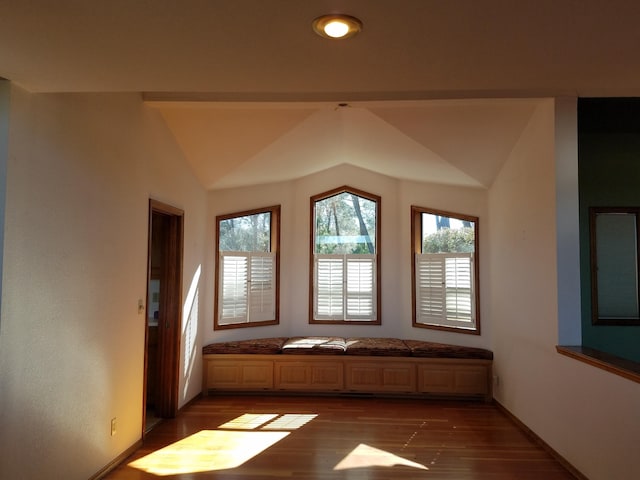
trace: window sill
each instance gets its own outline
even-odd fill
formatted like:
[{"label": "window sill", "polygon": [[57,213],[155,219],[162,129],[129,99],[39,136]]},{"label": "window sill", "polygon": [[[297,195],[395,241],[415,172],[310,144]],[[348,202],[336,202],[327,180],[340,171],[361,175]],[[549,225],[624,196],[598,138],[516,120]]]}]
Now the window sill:
[{"label": "window sill", "polygon": [[618,375],[640,384],[640,363],[621,358],[592,348],[579,346],[556,346],[557,352],[580,361],[609,372]]}]

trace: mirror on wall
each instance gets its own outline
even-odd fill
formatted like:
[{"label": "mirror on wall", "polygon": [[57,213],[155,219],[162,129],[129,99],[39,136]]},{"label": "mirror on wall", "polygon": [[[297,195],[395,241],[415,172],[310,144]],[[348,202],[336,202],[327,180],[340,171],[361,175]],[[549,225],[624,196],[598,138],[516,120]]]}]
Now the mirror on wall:
[{"label": "mirror on wall", "polygon": [[638,273],[639,269],[638,234],[640,207],[592,207],[590,211],[590,243],[592,320],[595,325],[640,325],[640,314]]}]

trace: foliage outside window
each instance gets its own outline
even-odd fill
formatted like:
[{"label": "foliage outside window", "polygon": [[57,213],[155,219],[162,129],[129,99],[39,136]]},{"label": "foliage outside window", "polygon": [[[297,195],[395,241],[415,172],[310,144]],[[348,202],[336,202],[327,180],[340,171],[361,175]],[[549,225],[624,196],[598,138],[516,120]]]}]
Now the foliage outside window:
[{"label": "foliage outside window", "polygon": [[413,323],[415,327],[443,329],[479,334],[479,320],[477,246],[477,217],[426,209],[413,206],[412,211],[412,243]]},{"label": "foliage outside window", "polygon": [[379,220],[380,197],[345,186],[334,190],[311,197],[312,238],[311,242],[310,323],[356,323],[379,324],[380,297],[379,286],[380,272],[378,258],[380,224]]},{"label": "foliage outside window", "polygon": [[216,271],[217,287],[215,291],[215,313],[214,329],[222,329],[277,324],[279,312],[278,302],[279,294],[279,228],[280,206],[275,206],[262,209],[220,216],[216,217]]}]

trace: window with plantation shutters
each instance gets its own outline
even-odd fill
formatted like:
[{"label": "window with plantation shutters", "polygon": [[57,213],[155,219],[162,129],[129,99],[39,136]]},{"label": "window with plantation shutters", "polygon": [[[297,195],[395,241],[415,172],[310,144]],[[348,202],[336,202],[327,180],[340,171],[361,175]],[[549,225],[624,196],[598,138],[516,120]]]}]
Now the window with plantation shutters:
[{"label": "window with plantation shutters", "polygon": [[278,287],[279,283],[278,266],[279,207],[270,207],[266,209],[217,217],[217,257],[216,268],[217,288],[215,295],[216,312],[214,328],[219,329],[274,324],[278,322]]},{"label": "window with plantation shutters", "polygon": [[415,327],[447,329],[468,333],[479,333],[478,299],[477,288],[478,269],[477,264],[477,232],[478,218],[470,216],[412,207],[413,267],[413,323]]},{"label": "window with plantation shutters", "polygon": [[378,215],[380,201],[379,197],[347,187],[342,187],[311,198],[312,226],[311,257],[310,308],[310,323],[379,324],[379,281],[380,275],[377,252],[380,229]]}]

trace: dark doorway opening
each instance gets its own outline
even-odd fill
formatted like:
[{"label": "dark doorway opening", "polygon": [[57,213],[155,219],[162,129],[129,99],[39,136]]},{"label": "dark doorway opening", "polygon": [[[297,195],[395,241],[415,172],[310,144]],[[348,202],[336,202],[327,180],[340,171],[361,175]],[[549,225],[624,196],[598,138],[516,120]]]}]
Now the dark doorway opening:
[{"label": "dark doorway opening", "polygon": [[145,373],[143,435],[164,418],[172,418],[177,414],[178,394],[180,344],[182,273],[183,239],[183,210],[150,199],[149,208],[149,235],[145,354]]}]

